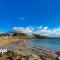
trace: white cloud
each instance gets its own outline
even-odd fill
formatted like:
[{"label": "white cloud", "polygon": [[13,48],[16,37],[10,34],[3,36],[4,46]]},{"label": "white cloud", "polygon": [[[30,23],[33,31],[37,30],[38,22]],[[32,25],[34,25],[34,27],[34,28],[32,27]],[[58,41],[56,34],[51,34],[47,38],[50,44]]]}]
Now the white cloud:
[{"label": "white cloud", "polygon": [[53,37],[60,37],[60,27],[51,29],[47,28],[49,27],[45,27],[41,26],[37,27],[27,26],[29,27],[14,27],[13,29],[16,31],[26,33],[30,33],[30,34],[34,33],[46,36]]},{"label": "white cloud", "polygon": [[13,30],[17,32],[29,33],[33,32],[31,31],[33,30],[29,27],[23,28],[25,27],[14,27]]},{"label": "white cloud", "polygon": [[49,28],[47,27],[42,28],[45,30]]},{"label": "white cloud", "polygon": [[44,27],[42,26],[38,26],[40,27],[36,27],[36,29],[42,29]]},{"label": "white cloud", "polygon": [[43,29],[39,30],[38,29],[35,33],[47,36],[52,37],[60,37],[60,28],[48,29],[48,27],[44,27]]}]

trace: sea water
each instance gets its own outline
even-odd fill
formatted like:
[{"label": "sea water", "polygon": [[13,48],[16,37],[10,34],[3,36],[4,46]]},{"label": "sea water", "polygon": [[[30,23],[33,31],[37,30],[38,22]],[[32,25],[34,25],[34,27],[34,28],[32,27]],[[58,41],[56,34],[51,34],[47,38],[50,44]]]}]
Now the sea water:
[{"label": "sea water", "polygon": [[53,50],[60,51],[60,39],[31,39],[33,40],[29,40],[28,39],[27,44],[38,47],[38,46],[41,47],[45,47]]}]

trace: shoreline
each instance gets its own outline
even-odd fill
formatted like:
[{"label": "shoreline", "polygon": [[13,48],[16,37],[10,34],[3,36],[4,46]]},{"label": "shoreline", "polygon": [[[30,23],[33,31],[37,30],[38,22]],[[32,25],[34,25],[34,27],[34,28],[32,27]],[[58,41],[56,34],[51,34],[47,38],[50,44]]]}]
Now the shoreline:
[{"label": "shoreline", "polygon": [[[29,57],[30,60],[34,58],[34,59],[40,59],[43,60],[43,59],[45,60],[48,59],[48,60],[51,59],[51,60],[54,60],[60,56],[56,55],[56,53],[54,51],[51,51],[49,49],[45,49],[44,47],[41,48],[41,47],[32,46],[25,44],[25,42],[32,39],[20,39],[20,40],[18,39],[18,40],[13,42],[6,47],[4,47],[9,49],[9,48],[13,50],[8,50],[8,53],[10,51],[10,54],[11,52],[14,52],[14,54],[22,58],[23,57],[25,60],[24,55],[25,57]],[[11,56],[12,58],[13,56]],[[15,60],[15,57],[14,57]],[[17,58],[20,59],[20,58]],[[8,56],[10,56],[8,55]],[[21,56],[23,56],[21,57]],[[2,59],[1,60],[2,60]]]},{"label": "shoreline", "polygon": [[[41,49],[40,47],[38,48],[37,47],[31,46],[30,45],[27,45],[25,44],[25,41],[27,41],[27,40],[23,40],[22,42],[20,42],[21,44],[20,44],[20,49],[22,45],[22,51],[20,51],[21,49],[19,51],[21,55],[29,56],[35,54],[39,56],[45,57],[44,56],[47,56],[49,60],[49,58],[54,58],[54,59],[57,58],[57,55],[55,54],[55,52],[49,50],[49,49],[45,49],[45,48],[43,48]],[[24,49],[26,49],[25,51],[23,51]],[[21,54],[21,52],[22,52],[23,54]],[[27,52],[25,53],[25,52]],[[18,51],[18,50],[17,50]],[[29,52],[30,52],[30,53]],[[26,54],[26,55],[25,54]],[[49,57],[48,56],[49,56]],[[45,59],[45,58],[44,59]]]},{"label": "shoreline", "polygon": [[[42,47],[38,46],[40,47],[33,46],[26,44],[26,41],[33,40],[31,39],[26,39],[28,40],[23,40],[22,43],[24,47],[30,49],[36,53],[38,54],[36,55],[45,55],[45,53],[48,57],[50,55],[50,58],[58,58],[60,59],[60,51],[54,51],[53,49],[53,51],[48,48]],[[20,41],[20,43],[21,43],[21,42]],[[49,59],[49,58],[48,58],[48,59]]]}]

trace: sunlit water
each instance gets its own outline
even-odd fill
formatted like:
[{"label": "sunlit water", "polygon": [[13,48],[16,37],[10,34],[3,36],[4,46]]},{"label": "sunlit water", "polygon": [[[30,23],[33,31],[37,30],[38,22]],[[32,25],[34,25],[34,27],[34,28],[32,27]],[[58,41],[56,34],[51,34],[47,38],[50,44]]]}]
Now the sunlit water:
[{"label": "sunlit water", "polygon": [[38,47],[36,46],[47,47],[48,48],[56,51],[60,51],[60,39],[35,39],[27,41],[27,44],[34,46],[35,46]]}]

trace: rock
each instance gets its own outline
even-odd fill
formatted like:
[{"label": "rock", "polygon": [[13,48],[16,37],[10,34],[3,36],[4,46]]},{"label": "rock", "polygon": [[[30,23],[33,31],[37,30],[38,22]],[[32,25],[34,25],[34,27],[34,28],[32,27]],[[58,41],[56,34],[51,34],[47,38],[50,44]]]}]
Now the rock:
[{"label": "rock", "polygon": [[30,58],[27,56],[23,56],[22,55],[21,60],[28,60]]},{"label": "rock", "polygon": [[36,59],[37,59],[41,58],[36,54],[33,54],[32,57]]},{"label": "rock", "polygon": [[6,57],[6,60],[13,60],[13,58],[11,57]]},{"label": "rock", "polygon": [[56,52],[57,55],[60,56],[60,52]]},{"label": "rock", "polygon": [[60,60],[60,57],[57,58]]},{"label": "rock", "polygon": [[30,59],[28,60],[43,60],[39,58],[41,57],[40,56],[36,54],[34,54],[28,58]]}]

